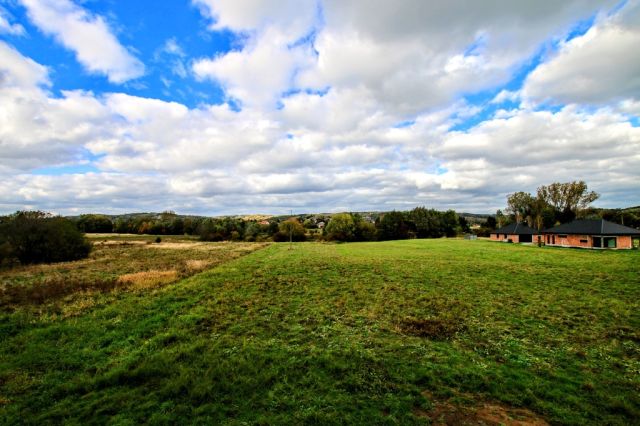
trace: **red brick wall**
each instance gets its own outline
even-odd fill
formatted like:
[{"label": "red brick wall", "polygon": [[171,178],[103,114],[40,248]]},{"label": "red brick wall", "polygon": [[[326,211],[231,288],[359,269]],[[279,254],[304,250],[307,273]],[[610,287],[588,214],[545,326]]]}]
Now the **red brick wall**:
[{"label": "red brick wall", "polygon": [[628,249],[632,248],[632,240],[631,236],[618,236],[617,239],[617,247],[620,248]]},{"label": "red brick wall", "polygon": [[[555,244],[552,243],[552,238],[553,234],[544,235],[544,240],[546,244],[561,246],[592,248],[593,246],[593,237],[588,235],[568,235],[564,238],[561,238],[555,233]],[[628,249],[632,248],[632,238],[629,236],[617,236],[617,249]],[[581,240],[586,240],[586,242],[581,242]]]},{"label": "red brick wall", "polygon": [[513,243],[518,243],[519,241],[519,237],[518,235],[508,234],[506,238],[503,236],[506,234],[497,234],[494,233],[490,234],[490,239],[496,241],[506,241],[510,239]]}]

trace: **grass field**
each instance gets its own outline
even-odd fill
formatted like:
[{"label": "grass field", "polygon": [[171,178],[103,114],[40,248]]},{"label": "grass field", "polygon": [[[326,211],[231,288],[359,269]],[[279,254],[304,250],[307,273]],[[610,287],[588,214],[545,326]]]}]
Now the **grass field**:
[{"label": "grass field", "polygon": [[[142,422],[161,424],[410,424],[482,422],[486,424],[634,424],[640,419],[640,251],[612,252],[530,247],[499,243],[445,239],[343,244],[299,243],[290,251],[287,244],[274,244],[248,254],[259,246],[224,244],[206,270],[188,278],[135,287],[122,284],[103,290],[82,289],[87,304],[65,316],[66,305],[78,304],[77,294],[54,295],[55,300],[5,299],[0,320],[0,423],[136,424]],[[99,265],[104,254],[117,249],[110,261],[118,271],[109,273],[105,264],[102,274],[117,276],[137,273],[127,268],[126,249],[147,250],[134,258],[151,262],[147,270],[167,270],[175,261],[155,263],[164,250],[145,246],[99,247],[92,260]],[[28,286],[60,266],[42,266],[2,272],[3,286]],[[211,254],[168,247],[180,261],[211,260]],[[94,274],[96,268],[88,265],[82,274]]]}]

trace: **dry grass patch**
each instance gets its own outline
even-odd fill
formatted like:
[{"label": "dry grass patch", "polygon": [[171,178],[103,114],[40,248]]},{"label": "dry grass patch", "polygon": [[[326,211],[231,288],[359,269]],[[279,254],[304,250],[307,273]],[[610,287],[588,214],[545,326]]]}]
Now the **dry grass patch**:
[{"label": "dry grass patch", "polygon": [[197,249],[200,250],[215,250],[221,248],[217,246],[212,246],[211,244],[202,242],[163,242],[161,243],[151,244],[147,245],[147,248],[156,249],[162,249],[185,250]]},{"label": "dry grass patch", "polygon": [[118,279],[118,282],[132,289],[148,289],[171,283],[177,280],[179,276],[177,270],[170,270],[164,271],[152,270],[150,271],[146,271],[121,275]]},{"label": "dry grass patch", "polygon": [[[268,244],[244,243],[213,243],[174,238],[159,244],[137,238],[135,239],[111,239],[95,242],[90,258],[77,261],[53,264],[16,266],[9,268],[0,268],[0,309],[14,310],[25,309],[33,314],[55,317],[74,316],[94,305],[89,298],[110,299],[110,293],[121,291],[149,289],[177,281],[262,248]],[[149,248],[160,248],[160,250],[149,250]]]},{"label": "dry grass patch", "polygon": [[191,259],[185,261],[185,266],[188,271],[197,272],[201,271],[205,269],[210,265],[212,264],[212,262],[208,260],[201,260]]}]

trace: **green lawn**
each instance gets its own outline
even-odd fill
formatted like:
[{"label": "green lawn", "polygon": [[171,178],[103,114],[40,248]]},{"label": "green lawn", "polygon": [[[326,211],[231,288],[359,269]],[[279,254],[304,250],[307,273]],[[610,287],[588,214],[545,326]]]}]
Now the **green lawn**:
[{"label": "green lawn", "polygon": [[289,244],[275,244],[181,281],[145,292],[120,291],[72,317],[38,316],[31,308],[0,312],[0,423],[136,424],[141,423],[264,424],[427,424],[433,408],[442,402],[463,408],[489,402],[503,406],[528,408],[552,424],[632,424],[640,419],[640,251],[595,251],[530,247],[493,242],[444,239],[342,244],[301,243],[288,250]]}]

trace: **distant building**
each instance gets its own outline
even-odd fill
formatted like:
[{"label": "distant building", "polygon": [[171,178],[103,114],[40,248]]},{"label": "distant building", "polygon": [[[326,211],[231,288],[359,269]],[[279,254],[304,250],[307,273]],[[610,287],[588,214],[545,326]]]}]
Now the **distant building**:
[{"label": "distant building", "polygon": [[538,231],[522,223],[513,223],[491,232],[490,237],[491,240],[517,243],[529,243],[538,242],[542,237]]},{"label": "distant building", "polygon": [[591,220],[576,220],[570,223],[560,225],[543,231],[545,245],[568,247],[597,248],[595,249],[625,249],[638,248],[640,245],[640,230],[621,225],[601,219]]}]

